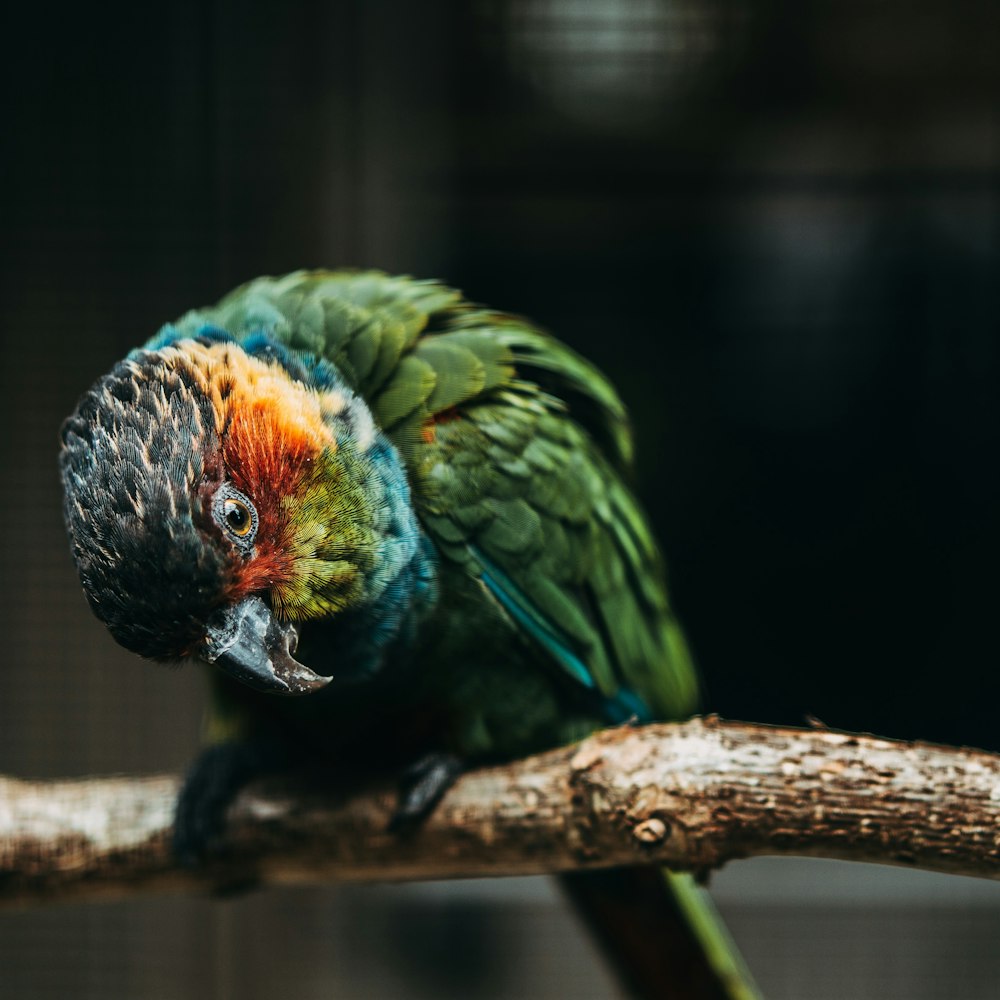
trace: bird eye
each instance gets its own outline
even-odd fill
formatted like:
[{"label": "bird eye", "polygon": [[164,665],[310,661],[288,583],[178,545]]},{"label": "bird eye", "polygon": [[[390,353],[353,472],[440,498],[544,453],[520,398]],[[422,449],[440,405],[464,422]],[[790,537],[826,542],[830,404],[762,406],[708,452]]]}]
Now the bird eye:
[{"label": "bird eye", "polygon": [[251,530],[253,523],[251,513],[247,505],[241,501],[234,498],[227,498],[223,504],[223,516],[226,524],[231,532],[241,538],[246,536]]},{"label": "bird eye", "polygon": [[252,501],[228,483],[224,483],[218,489],[212,502],[212,513],[215,521],[243,554],[249,556],[252,552],[258,525],[258,515]]}]

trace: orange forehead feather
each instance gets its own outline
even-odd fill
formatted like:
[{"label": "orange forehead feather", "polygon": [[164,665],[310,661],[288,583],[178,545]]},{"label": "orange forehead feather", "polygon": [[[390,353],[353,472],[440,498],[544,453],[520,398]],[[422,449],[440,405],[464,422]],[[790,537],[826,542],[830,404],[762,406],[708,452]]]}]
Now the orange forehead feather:
[{"label": "orange forehead feather", "polygon": [[262,460],[268,455],[268,465],[289,463],[293,466],[325,449],[337,447],[334,438],[324,418],[324,413],[336,412],[344,405],[337,392],[319,393],[292,379],[279,364],[249,356],[237,345],[225,342],[205,345],[195,341],[186,341],[164,352],[175,351],[199,378],[202,389],[211,399],[224,455],[235,459],[237,464]]}]

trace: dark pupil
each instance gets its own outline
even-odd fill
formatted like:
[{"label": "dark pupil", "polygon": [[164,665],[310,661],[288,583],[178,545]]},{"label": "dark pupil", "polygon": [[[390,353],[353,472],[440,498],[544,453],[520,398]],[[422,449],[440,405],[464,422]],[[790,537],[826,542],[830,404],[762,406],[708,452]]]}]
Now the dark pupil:
[{"label": "dark pupil", "polygon": [[240,505],[231,502],[227,505],[226,518],[227,522],[234,531],[241,532],[246,528],[249,520],[249,514],[247,510]]}]

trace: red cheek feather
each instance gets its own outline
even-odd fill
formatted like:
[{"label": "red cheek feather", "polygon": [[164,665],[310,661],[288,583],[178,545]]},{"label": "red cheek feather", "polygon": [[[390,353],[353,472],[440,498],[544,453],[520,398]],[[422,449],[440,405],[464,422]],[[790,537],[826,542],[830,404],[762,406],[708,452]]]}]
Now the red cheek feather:
[{"label": "red cheek feather", "polygon": [[229,599],[235,600],[288,583],[295,576],[288,517],[282,499],[297,494],[308,469],[315,460],[318,446],[317,434],[290,421],[277,419],[273,408],[260,402],[242,408],[231,416],[223,441],[222,456],[232,484],[252,500],[257,510],[258,526],[254,556],[238,566],[228,592]]},{"label": "red cheek feather", "polygon": [[293,578],[292,561],[287,555],[273,550],[262,552],[258,548],[248,562],[239,569],[228,591],[229,598],[237,601],[253,594],[272,590],[274,587],[286,584]]}]

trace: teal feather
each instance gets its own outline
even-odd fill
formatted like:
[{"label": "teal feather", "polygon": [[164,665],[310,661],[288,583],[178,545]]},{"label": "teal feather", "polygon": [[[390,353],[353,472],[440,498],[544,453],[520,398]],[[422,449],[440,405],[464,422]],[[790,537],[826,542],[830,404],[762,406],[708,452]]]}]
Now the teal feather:
[{"label": "teal feather", "polygon": [[569,640],[558,632],[544,616],[540,615],[534,605],[509,577],[478,552],[474,552],[474,557],[481,565],[481,577],[485,585],[519,626],[546,649],[571,677],[589,689],[595,686],[594,678],[586,665],[570,648]]}]

